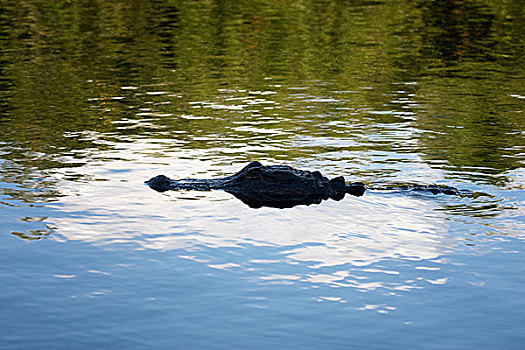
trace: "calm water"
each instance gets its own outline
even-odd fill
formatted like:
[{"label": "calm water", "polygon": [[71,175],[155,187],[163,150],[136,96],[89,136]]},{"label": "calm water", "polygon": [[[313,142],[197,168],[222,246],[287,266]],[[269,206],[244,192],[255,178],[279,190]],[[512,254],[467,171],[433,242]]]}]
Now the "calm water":
[{"label": "calm water", "polygon": [[[521,1],[247,1],[37,1],[0,1],[0,349],[522,349],[525,345],[525,114],[525,4]],[[252,209],[224,191],[155,193],[142,182],[160,173],[174,178],[223,176],[237,171],[253,159],[268,164],[285,164],[379,187],[393,182],[449,185],[479,193],[471,197],[439,196],[370,190],[364,196],[287,209]]]}]

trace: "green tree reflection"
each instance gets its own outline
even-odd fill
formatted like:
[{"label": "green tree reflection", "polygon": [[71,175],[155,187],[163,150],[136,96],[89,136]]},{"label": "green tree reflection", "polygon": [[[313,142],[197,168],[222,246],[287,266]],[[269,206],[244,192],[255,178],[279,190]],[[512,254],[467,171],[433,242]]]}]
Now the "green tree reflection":
[{"label": "green tree reflection", "polygon": [[[523,99],[511,96],[523,93],[524,7],[523,1],[399,1],[385,2],[363,1],[180,1],[162,0],[150,1],[126,0],[44,1],[0,1],[0,131],[2,158],[8,161],[0,168],[3,181],[28,184],[28,180],[45,178],[49,169],[87,163],[96,152],[111,147],[111,142],[128,142],[141,137],[170,137],[183,141],[183,147],[202,149],[217,147],[217,137],[222,135],[223,147],[230,147],[240,140],[247,143],[265,142],[280,146],[279,154],[286,159],[332,150],[331,145],[313,146],[307,150],[288,146],[298,135],[338,139],[342,132],[329,125],[346,122],[359,127],[358,134],[375,133],[382,125],[406,123],[419,130],[417,146],[402,149],[393,142],[359,143],[347,146],[348,150],[364,152],[379,149],[421,153],[427,160],[446,159],[454,168],[479,167],[482,173],[493,175],[521,166],[520,149],[523,145]],[[270,88],[276,93],[270,97],[275,109],[260,109],[252,114],[212,108],[196,108],[195,102],[224,103],[230,90],[264,91]],[[144,120],[142,110],[154,108],[155,114],[150,125],[138,123],[136,128],[119,128],[118,120]],[[262,138],[249,130],[239,130],[235,125],[248,122],[262,129],[278,129],[284,132]],[[369,110],[393,112],[389,115],[370,115]],[[411,103],[398,103],[400,94],[411,99]],[[310,102],[312,96],[323,98],[325,102]],[[266,156],[274,157],[276,152],[268,149]],[[274,123],[259,122],[274,118]],[[199,118],[181,118],[190,114]]]}]

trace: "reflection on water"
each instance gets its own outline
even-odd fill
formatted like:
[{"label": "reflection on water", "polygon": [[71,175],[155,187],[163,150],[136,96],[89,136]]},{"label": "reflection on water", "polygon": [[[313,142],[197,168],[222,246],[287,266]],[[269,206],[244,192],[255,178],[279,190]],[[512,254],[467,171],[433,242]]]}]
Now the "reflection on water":
[{"label": "reflection on water", "polygon": [[[3,230],[0,239],[1,322],[5,327],[6,348],[103,348],[118,343],[127,348],[170,348],[176,343],[179,348],[332,348],[453,348],[514,348],[523,343],[522,261],[525,226],[524,124],[523,7],[522,1],[364,1],[266,2],[121,1],[117,3],[102,0],[77,2],[33,1],[0,3],[0,220]],[[469,197],[437,196],[370,190],[363,196],[282,210],[270,208],[251,209],[223,191],[154,193],[142,182],[160,173],[175,178],[213,178],[231,174],[251,160],[320,171],[329,178],[342,175],[348,181],[361,181],[374,188],[397,182],[444,185],[489,194]]]},{"label": "reflection on water", "polygon": [[[53,232],[55,239],[91,242],[98,245],[130,244],[137,249],[192,252],[191,258],[208,264],[214,268],[242,268],[238,262],[222,260],[207,261],[205,252],[203,257],[199,250],[241,248],[246,245],[257,247],[282,247],[277,262],[292,264],[305,264],[311,271],[305,276],[294,276],[302,280],[320,283],[332,283],[321,278],[325,273],[318,272],[321,268],[347,266],[351,268],[368,266],[389,259],[406,259],[410,261],[431,261],[459,250],[466,244],[477,243],[469,235],[507,235],[523,238],[522,222],[523,208],[515,199],[489,198],[465,198],[443,195],[423,195],[369,190],[363,197],[349,197],[340,202],[328,201],[318,205],[281,210],[272,208],[250,209],[226,192],[171,191],[161,194],[150,190],[142,181],[155,172],[173,173],[177,168],[179,178],[199,173],[212,177],[216,174],[230,174],[240,167],[236,164],[219,167],[214,160],[196,162],[186,153],[172,150],[169,158],[180,160],[175,164],[164,164],[165,157],[154,158],[144,157],[144,150],[157,153],[171,143],[161,146],[157,140],[154,144],[137,140],[133,145],[135,152],[129,147],[121,151],[112,151],[111,158],[120,159],[76,170],[95,181],[61,181],[61,198],[58,203],[46,206],[54,212],[54,218],[44,218],[57,228]],[[371,289],[370,276],[364,277],[363,286],[358,280],[346,281],[346,275],[335,280],[336,285],[345,284],[360,289]],[[375,281],[373,287],[383,287],[380,281]],[[60,179],[64,175],[57,171],[54,175]],[[261,280],[268,281],[270,276],[262,275]]]}]

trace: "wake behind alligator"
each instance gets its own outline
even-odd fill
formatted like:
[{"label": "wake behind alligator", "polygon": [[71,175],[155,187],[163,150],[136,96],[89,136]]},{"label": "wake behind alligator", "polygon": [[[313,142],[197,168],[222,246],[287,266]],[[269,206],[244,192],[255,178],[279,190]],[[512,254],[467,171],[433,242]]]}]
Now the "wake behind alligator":
[{"label": "wake behind alligator", "polygon": [[[330,180],[317,171],[312,172],[283,165],[266,166],[257,161],[253,161],[236,174],[226,177],[214,179],[189,179],[173,180],[163,175],[158,175],[145,182],[149,186],[156,191],[163,192],[169,190],[188,190],[207,191],[220,189],[232,194],[250,207],[255,208],[263,207],[288,208],[298,205],[305,205],[318,204],[327,199],[340,200],[347,194],[355,196],[362,196],[366,190],[366,186],[361,182],[346,183],[343,175]],[[428,185],[403,185],[401,186],[388,186],[377,189],[385,190],[408,191],[419,193],[458,195],[467,195],[467,191],[444,186]]]}]

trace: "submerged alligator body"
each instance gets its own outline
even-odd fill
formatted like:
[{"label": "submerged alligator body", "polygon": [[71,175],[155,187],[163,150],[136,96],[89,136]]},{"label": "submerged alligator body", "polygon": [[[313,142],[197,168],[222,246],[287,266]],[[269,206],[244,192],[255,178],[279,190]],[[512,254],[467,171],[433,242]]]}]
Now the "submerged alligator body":
[{"label": "submerged alligator body", "polygon": [[[232,194],[246,204],[253,208],[259,208],[263,206],[282,208],[288,208],[298,205],[318,204],[327,199],[340,200],[344,198],[345,194],[360,196],[364,194],[366,187],[362,182],[346,183],[343,176],[336,177],[332,179],[325,178],[319,171],[312,172],[293,168],[289,166],[280,165],[266,166],[257,161],[253,161],[236,174],[227,177],[214,179],[191,179],[173,180],[163,175],[158,175],[145,182],[149,186],[156,191],[163,192],[169,190],[189,190],[206,191],[220,189]],[[384,187],[383,190],[398,190],[423,191],[434,194],[459,194],[457,189],[448,187],[412,185],[410,186]]]}]

